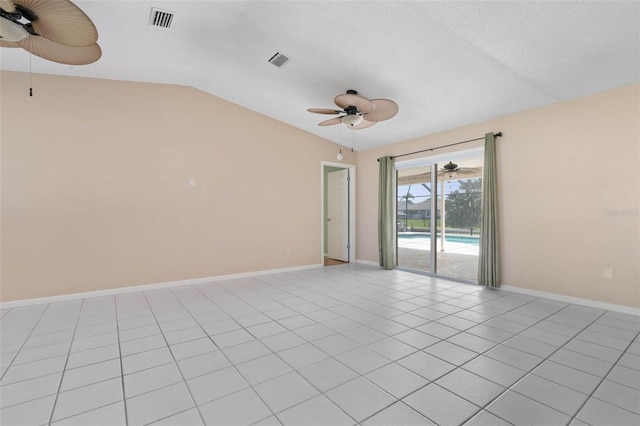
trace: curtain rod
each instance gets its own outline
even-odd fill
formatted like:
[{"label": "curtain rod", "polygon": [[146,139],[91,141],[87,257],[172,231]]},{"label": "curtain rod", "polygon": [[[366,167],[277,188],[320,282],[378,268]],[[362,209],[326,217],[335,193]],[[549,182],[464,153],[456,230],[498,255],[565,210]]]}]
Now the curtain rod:
[{"label": "curtain rod", "polygon": [[[485,139],[484,135],[483,137],[472,139],[454,143],[449,144],[436,147],[407,153],[394,156],[391,156],[391,158],[396,158],[400,157],[407,156],[419,153],[431,151],[443,148],[457,145],[471,142]],[[494,134],[494,137],[499,137],[503,136],[501,131]],[[377,161],[379,162],[379,158]]]}]

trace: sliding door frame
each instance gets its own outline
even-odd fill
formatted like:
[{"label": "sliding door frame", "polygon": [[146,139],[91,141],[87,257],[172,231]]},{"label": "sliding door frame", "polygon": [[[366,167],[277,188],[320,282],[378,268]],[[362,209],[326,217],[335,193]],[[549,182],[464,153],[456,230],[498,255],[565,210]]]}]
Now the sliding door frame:
[{"label": "sliding door frame", "polygon": [[[485,154],[483,146],[471,149],[459,151],[453,151],[443,154],[422,157],[409,160],[396,162],[396,177],[398,170],[420,166],[430,166],[430,175],[431,195],[430,205],[431,211],[430,232],[431,236],[430,241],[430,251],[429,255],[430,265],[430,271],[403,267],[396,261],[397,268],[404,271],[460,282],[471,284],[477,284],[477,281],[469,280],[461,278],[438,274],[437,263],[437,244],[438,236],[437,232],[438,228],[437,224],[438,218],[437,214],[438,196],[444,197],[444,194],[439,194],[437,174],[438,170],[438,163],[445,163],[453,159],[460,160]],[[396,248],[398,243],[398,238],[396,234]],[[396,205],[396,209],[398,204],[396,199]],[[396,257],[398,252],[397,248]]]}]

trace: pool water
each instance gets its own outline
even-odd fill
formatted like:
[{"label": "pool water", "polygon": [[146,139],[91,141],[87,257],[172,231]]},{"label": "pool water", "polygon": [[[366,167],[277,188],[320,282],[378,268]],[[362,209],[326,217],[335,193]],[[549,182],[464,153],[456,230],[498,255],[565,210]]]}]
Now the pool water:
[{"label": "pool water", "polygon": [[468,236],[452,235],[445,235],[445,240],[448,241],[455,242],[459,242],[476,245],[479,245],[479,237]]},{"label": "pool water", "polygon": [[[479,237],[472,236],[456,235],[445,235],[445,241],[450,242],[456,242],[474,245],[479,246]],[[411,239],[426,238],[430,238],[430,234],[422,233],[399,233],[397,238],[404,239]]]}]

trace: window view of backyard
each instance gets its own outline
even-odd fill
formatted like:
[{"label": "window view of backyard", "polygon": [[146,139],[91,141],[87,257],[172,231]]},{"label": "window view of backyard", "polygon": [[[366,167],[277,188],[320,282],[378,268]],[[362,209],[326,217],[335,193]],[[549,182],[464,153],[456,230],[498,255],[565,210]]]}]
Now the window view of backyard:
[{"label": "window view of backyard", "polygon": [[[398,178],[397,196],[398,256],[398,266],[436,273],[440,275],[473,281],[477,281],[477,269],[479,249],[480,214],[481,192],[482,188],[481,167],[465,173],[438,173],[437,190],[431,190],[430,173],[425,173],[423,168],[413,170],[405,170]],[[435,272],[431,264],[431,220],[435,221],[437,231],[435,235],[437,255]],[[432,213],[431,202],[432,197],[436,197],[436,211]]]}]

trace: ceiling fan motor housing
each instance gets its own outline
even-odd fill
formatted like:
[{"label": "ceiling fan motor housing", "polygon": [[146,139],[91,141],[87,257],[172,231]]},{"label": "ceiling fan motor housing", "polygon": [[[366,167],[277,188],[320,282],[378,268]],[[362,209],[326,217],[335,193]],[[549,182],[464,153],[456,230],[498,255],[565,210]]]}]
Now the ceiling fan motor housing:
[{"label": "ceiling fan motor housing", "polygon": [[344,109],[344,110],[347,115],[354,115],[360,113],[359,109],[355,106],[351,105]]},{"label": "ceiling fan motor housing", "polygon": [[455,171],[458,167],[458,165],[450,161],[449,163],[444,165],[443,168],[448,171]]},{"label": "ceiling fan motor housing", "polygon": [[16,11],[23,17],[31,22],[37,21],[38,17],[36,13],[30,9],[25,6],[17,4],[15,6]]}]

